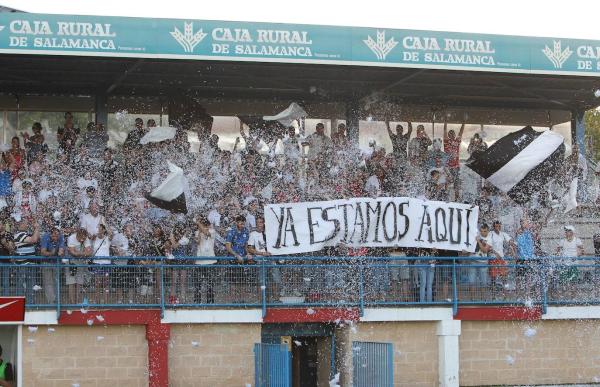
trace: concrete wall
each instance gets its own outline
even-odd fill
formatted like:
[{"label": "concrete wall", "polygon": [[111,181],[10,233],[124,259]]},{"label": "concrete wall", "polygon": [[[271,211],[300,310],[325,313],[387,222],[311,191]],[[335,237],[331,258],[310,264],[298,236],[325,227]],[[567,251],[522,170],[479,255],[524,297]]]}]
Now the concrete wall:
[{"label": "concrete wall", "polygon": [[504,385],[592,383],[600,381],[600,320],[565,320],[545,321],[533,323],[517,322],[483,322],[463,321],[460,339],[460,384],[466,386],[493,385]]},{"label": "concrete wall", "polygon": [[436,334],[436,322],[382,322],[380,323],[360,323],[356,325],[356,329],[350,329],[349,338],[354,341],[392,342],[394,350],[394,386],[427,387],[437,385],[438,379],[438,338]]},{"label": "concrete wall", "polygon": [[72,326],[38,326],[36,330],[23,327],[23,386],[50,387],[76,386],[85,387],[102,387],[106,386],[137,387],[147,386],[148,382],[147,368],[148,350],[145,335],[145,327],[141,326],[76,327]]},{"label": "concrete wall", "polygon": [[217,387],[254,385],[254,362],[253,345],[261,341],[261,329],[260,324],[172,324],[171,329],[171,344],[169,350],[169,370],[170,386],[174,387],[193,386],[206,386]]}]

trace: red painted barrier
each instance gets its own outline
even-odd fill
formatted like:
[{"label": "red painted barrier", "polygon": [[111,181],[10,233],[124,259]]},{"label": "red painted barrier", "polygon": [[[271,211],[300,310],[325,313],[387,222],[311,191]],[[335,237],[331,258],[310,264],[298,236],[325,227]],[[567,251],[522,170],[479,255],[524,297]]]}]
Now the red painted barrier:
[{"label": "red painted barrier", "polygon": [[454,320],[477,321],[536,321],[541,319],[542,313],[541,307],[524,307],[510,306],[502,307],[493,306],[489,307],[475,307],[459,308]]},{"label": "red painted barrier", "polygon": [[296,323],[319,322],[325,323],[329,322],[350,320],[351,321],[358,321],[360,316],[359,309],[357,308],[269,308],[263,321],[266,323]]}]

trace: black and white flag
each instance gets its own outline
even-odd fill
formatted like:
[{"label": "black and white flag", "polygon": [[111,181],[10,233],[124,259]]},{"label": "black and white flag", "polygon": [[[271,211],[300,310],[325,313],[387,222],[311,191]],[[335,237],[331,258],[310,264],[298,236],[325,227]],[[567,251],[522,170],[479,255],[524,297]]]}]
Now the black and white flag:
[{"label": "black and white flag", "polygon": [[485,151],[473,153],[466,165],[475,172],[497,188],[506,193],[516,202],[520,204],[528,202],[534,193],[540,191],[549,180],[554,177],[559,168],[563,164],[565,149],[563,136],[551,130],[539,132],[528,126],[520,130],[509,134],[500,139]]},{"label": "black and white flag", "polygon": [[158,207],[165,209],[174,213],[180,213],[187,214],[187,208],[184,190],[185,184],[185,180],[182,169],[169,161],[168,162],[169,173],[163,182],[155,189],[150,193],[145,195],[146,199]]}]

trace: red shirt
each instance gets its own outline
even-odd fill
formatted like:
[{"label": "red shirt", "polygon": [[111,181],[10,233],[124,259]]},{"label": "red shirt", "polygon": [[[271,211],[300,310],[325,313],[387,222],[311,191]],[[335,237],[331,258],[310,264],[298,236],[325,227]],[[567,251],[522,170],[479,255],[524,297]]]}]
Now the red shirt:
[{"label": "red shirt", "polygon": [[455,138],[454,140],[446,139],[444,141],[444,151],[449,157],[447,162],[448,168],[459,168],[459,153],[461,142],[461,138]]}]

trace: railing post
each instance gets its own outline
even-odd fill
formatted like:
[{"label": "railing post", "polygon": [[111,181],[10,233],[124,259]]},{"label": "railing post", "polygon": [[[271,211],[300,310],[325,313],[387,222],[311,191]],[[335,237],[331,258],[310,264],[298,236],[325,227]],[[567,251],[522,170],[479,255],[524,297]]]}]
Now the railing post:
[{"label": "railing post", "polygon": [[161,258],[159,262],[159,269],[160,275],[159,282],[160,294],[160,298],[161,318],[165,317],[164,316],[165,308],[165,302],[164,297],[165,299],[164,290],[164,261],[162,257]]},{"label": "railing post", "polygon": [[56,257],[56,261],[55,265],[56,271],[55,275],[56,287],[56,303],[57,321],[60,317],[61,303],[61,288],[60,284],[61,276],[61,259],[60,257]]},{"label": "railing post", "polygon": [[542,314],[546,314],[547,313],[548,301],[547,297],[548,285],[548,279],[547,274],[549,267],[547,257],[543,257],[541,261],[542,263],[541,267],[542,273],[541,282],[542,290],[541,288],[542,296]]},{"label": "railing post", "polygon": [[457,282],[456,263],[456,259],[453,259],[452,270],[452,282],[453,300],[452,306],[453,312],[453,316],[457,316],[456,315],[458,311],[458,286]]},{"label": "railing post", "polygon": [[359,313],[360,317],[364,317],[364,261],[361,259],[359,262]]},{"label": "railing post", "polygon": [[265,318],[267,310],[266,305],[266,272],[265,263],[266,259],[263,257],[261,260],[260,274],[261,282],[261,295],[262,313],[262,317]]}]

